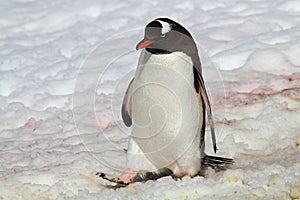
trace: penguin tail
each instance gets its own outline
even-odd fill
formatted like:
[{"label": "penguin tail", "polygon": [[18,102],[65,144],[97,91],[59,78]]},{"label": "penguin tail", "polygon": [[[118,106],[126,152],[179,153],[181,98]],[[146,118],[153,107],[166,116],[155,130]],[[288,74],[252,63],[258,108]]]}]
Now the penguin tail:
[{"label": "penguin tail", "polygon": [[222,157],[212,156],[207,155],[203,158],[202,163],[204,165],[210,167],[216,171],[220,171],[228,169],[233,163],[234,165],[234,160],[230,158],[226,158]]}]

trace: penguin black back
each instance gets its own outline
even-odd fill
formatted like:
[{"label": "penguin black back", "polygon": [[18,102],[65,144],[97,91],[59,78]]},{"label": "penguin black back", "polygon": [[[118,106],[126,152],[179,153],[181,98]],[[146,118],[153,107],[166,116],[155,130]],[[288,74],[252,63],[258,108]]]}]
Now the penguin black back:
[{"label": "penguin black back", "polygon": [[136,49],[144,48],[152,54],[169,54],[175,52],[182,52],[191,57],[193,63],[194,69],[194,86],[198,94],[200,89],[201,81],[201,75],[202,71],[201,64],[196,45],[192,36],[183,26],[176,22],[170,19],[166,18],[157,18],[146,25],[144,39],[137,45]]}]

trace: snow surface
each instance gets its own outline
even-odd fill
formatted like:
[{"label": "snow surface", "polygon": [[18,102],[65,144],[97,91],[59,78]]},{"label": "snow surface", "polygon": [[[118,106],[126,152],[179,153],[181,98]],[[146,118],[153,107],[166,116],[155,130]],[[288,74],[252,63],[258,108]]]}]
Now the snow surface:
[{"label": "snow surface", "polygon": [[[13,0],[0,2],[0,162],[0,199],[225,199],[300,199],[300,27],[300,0],[239,0],[163,1],[153,0],[149,1],[59,0],[40,1],[36,0]],[[205,177],[186,178],[176,181],[168,177],[152,182],[134,184],[128,187],[115,190],[103,187],[95,174],[98,171],[117,174],[124,170],[127,142],[131,130],[123,125],[120,116],[120,107],[124,91],[134,72],[139,54],[135,49],[135,45],[143,37],[143,27],[150,21],[158,17],[169,17],[179,22],[189,29],[197,42],[202,59],[204,75],[211,99],[216,127],[219,151],[217,155],[235,158],[236,164],[228,171],[216,173],[210,170]],[[213,154],[209,143],[206,152]]]}]

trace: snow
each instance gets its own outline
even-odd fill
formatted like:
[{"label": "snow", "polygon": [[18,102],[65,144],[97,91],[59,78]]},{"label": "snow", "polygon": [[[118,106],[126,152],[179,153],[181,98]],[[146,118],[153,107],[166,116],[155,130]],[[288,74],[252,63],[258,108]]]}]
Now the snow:
[{"label": "snow", "polygon": [[[0,2],[0,169],[0,199],[219,199],[300,199],[300,193],[300,131],[300,13],[300,3],[295,0],[234,0],[171,1],[142,1],[66,0],[59,1],[15,0]],[[212,104],[217,135],[218,155],[235,158],[236,163],[232,168],[224,172],[208,171],[206,177],[185,178],[175,181],[168,176],[155,182],[137,183],[125,188],[115,190],[103,187],[94,173],[101,171],[118,175],[124,170],[128,137],[131,129],[124,126],[120,117],[120,106],[124,92],[134,73],[139,55],[134,46],[142,39],[144,25],[158,17],[169,17],[181,23],[191,32],[197,43],[203,65],[203,71]],[[213,155],[209,137],[206,152]]]}]

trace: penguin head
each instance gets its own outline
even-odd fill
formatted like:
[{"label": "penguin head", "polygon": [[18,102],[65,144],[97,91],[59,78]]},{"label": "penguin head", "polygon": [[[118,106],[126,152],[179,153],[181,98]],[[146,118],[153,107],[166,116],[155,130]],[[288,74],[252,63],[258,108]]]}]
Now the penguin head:
[{"label": "penguin head", "polygon": [[192,37],[190,33],[182,26],[178,23],[170,19],[166,18],[157,18],[146,25],[145,30],[144,38],[137,44],[136,48],[137,50],[141,49],[146,48],[146,50],[154,54],[162,54],[171,53],[177,51],[189,51],[189,49],[194,49],[196,46]]}]

